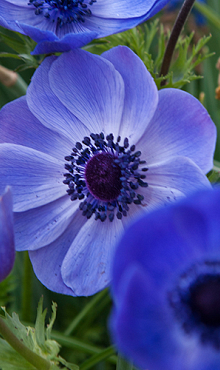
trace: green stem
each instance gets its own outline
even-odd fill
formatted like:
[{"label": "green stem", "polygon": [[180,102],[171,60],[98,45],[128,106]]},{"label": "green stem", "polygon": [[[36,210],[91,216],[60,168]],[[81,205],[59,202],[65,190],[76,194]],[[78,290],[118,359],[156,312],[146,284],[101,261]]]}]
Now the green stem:
[{"label": "green stem", "polygon": [[116,370],[132,370],[133,368],[133,364],[124,359],[124,357],[123,357],[119,354],[118,353],[118,357]]},{"label": "green stem", "polygon": [[0,332],[1,334],[8,343],[24,358],[37,369],[42,370],[49,370],[50,368],[50,362],[49,362],[32,351],[23,344],[10,330],[7,326],[2,318],[0,316]]},{"label": "green stem", "polygon": [[64,333],[64,335],[68,336],[69,335],[74,331],[86,316],[93,308],[95,308],[98,303],[108,294],[108,290],[106,289],[105,289],[94,296],[91,300],[84,308],[74,319],[70,325],[66,330]]},{"label": "green stem", "polygon": [[21,316],[23,320],[27,321],[31,321],[31,308],[32,288],[32,266],[30,261],[28,252],[26,251],[24,254],[24,269],[23,280],[22,299],[22,305]]},{"label": "green stem", "polygon": [[[174,25],[169,39],[167,45],[162,63],[160,74],[160,76],[166,76],[169,70],[170,65],[174,50],[178,39],[182,29],[189,14],[192,8],[195,1],[196,0],[185,0],[181,8]],[[161,86],[162,86],[166,84],[166,80],[161,81]]]},{"label": "green stem", "polygon": [[114,346],[111,346],[105,349],[101,352],[100,353],[93,356],[82,364],[80,367],[80,370],[87,370],[94,366],[94,365],[98,363],[115,354],[115,350]]}]

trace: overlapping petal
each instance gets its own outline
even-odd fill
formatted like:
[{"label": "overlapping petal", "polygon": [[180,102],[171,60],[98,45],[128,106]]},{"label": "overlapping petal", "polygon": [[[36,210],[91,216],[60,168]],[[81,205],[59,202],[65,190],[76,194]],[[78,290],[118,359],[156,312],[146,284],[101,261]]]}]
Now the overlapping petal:
[{"label": "overlapping petal", "polygon": [[[1,113],[0,138],[0,143],[9,143],[16,144],[34,149],[51,156],[62,161],[68,150],[71,150],[72,146],[72,142],[68,138],[66,134],[67,130],[64,131],[65,137],[60,133],[54,132],[56,127],[55,123],[60,121],[58,113],[51,117],[53,121],[49,120],[49,116],[45,116],[48,118],[51,130],[43,126],[40,121],[36,118],[37,114],[34,116],[28,107],[26,101],[26,97],[22,97],[8,104],[2,108]],[[40,103],[43,111],[43,101],[40,100],[39,102]],[[66,122],[68,125],[68,118],[61,123]],[[47,96],[45,93],[44,102]],[[22,120],[19,120],[18,117],[22,117]],[[50,107],[44,113],[48,112]],[[54,123],[53,127],[52,123]]]},{"label": "overlapping petal", "polygon": [[0,156],[1,160],[0,173],[1,182],[0,183],[0,192],[2,192],[6,185],[11,185],[13,191],[14,211],[23,211],[46,204],[61,197],[67,192],[63,184],[63,163],[55,158],[30,148],[19,145],[11,144],[0,144]]},{"label": "overlapping petal", "polygon": [[[104,132],[107,134],[113,132],[117,137],[124,103],[124,85],[122,77],[115,69],[112,64],[96,55],[91,54],[85,51],[77,50],[60,56],[53,64],[49,73],[49,80],[51,88],[53,92],[67,109],[71,112],[92,132]],[[65,65],[65,73],[61,75],[60,71]]]},{"label": "overlapping petal", "polygon": [[143,155],[146,159],[148,164],[155,163],[180,155],[184,155],[191,159],[206,173],[212,168],[212,160],[215,147],[216,137],[216,129],[210,117],[204,107],[195,98],[183,91],[175,89],[165,89],[159,91],[159,102],[155,114],[147,128],[145,133],[138,144],[140,147]]},{"label": "overlapping petal", "polygon": [[113,256],[115,243],[122,233],[123,231],[123,226],[116,218],[112,223],[108,220],[100,224],[93,219],[89,219],[76,236],[65,257],[62,264],[61,271],[64,283],[68,286],[75,292],[75,295],[85,295],[85,296],[93,294],[109,285],[110,281],[110,265],[109,261],[111,261]]},{"label": "overlapping petal", "polygon": [[156,109],[158,101],[158,92],[153,79],[141,60],[128,48],[120,46],[101,54],[103,57],[110,61],[121,75],[123,79],[125,88],[125,100],[119,132],[120,136],[125,138],[129,130],[128,137],[132,144],[136,144],[148,125]]},{"label": "overlapping petal", "polygon": [[27,250],[34,250],[50,244],[59,237],[66,230],[74,216],[74,214],[78,209],[78,204],[70,202],[69,196],[67,195],[47,204],[36,208],[28,210],[25,212],[19,212],[14,214],[15,222],[16,248],[18,251]]},{"label": "overlapping petal", "polygon": [[0,282],[5,279],[12,269],[14,263],[15,257],[14,232],[13,223],[12,200],[11,190],[8,186],[0,199]]}]

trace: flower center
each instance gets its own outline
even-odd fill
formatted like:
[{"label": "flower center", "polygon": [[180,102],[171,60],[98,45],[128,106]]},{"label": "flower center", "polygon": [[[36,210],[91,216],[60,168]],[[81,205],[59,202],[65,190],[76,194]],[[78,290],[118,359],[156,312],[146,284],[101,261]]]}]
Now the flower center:
[{"label": "flower center", "polygon": [[220,349],[220,261],[208,261],[193,266],[181,276],[177,285],[168,295],[169,302],[174,311],[176,318],[184,330],[188,334],[197,334],[202,344],[210,344],[219,351]]},{"label": "flower center", "polygon": [[51,21],[57,23],[60,27],[66,24],[74,22],[75,23],[84,22],[86,16],[91,16],[91,12],[90,7],[96,0],[79,0],[81,1],[73,0],[29,0],[28,5],[33,5],[35,8],[35,15],[42,15]]},{"label": "flower center", "polygon": [[85,169],[85,178],[88,189],[93,196],[97,199],[108,202],[109,201],[114,201],[119,196],[122,186],[120,178],[121,178],[121,168],[113,161],[116,159],[112,154],[106,153],[101,153],[92,157],[88,162]]},{"label": "flower center", "polygon": [[110,221],[113,221],[115,215],[119,219],[127,215],[129,208],[129,204],[133,203],[141,206],[144,196],[138,192],[140,188],[145,188],[149,185],[142,180],[147,176],[143,173],[149,169],[141,166],[147,162],[140,160],[141,152],[135,150],[134,144],[129,148],[129,143],[126,137],[122,146],[119,144],[122,138],[118,137],[116,143],[112,134],[106,136],[106,140],[103,133],[99,134],[91,134],[90,137],[84,137],[82,143],[77,142],[70,155],[65,157],[65,160],[69,162],[64,168],[69,172],[64,174],[65,180],[63,181],[68,187],[67,193],[69,194],[72,201],[79,200],[84,200],[80,203],[79,207],[83,215],[89,218],[94,214],[96,219],[103,221],[108,217]]},{"label": "flower center", "polygon": [[190,290],[190,294],[189,305],[192,311],[198,318],[202,323],[208,326],[220,327],[220,275],[214,276],[216,275],[205,275],[200,279],[192,286]]}]

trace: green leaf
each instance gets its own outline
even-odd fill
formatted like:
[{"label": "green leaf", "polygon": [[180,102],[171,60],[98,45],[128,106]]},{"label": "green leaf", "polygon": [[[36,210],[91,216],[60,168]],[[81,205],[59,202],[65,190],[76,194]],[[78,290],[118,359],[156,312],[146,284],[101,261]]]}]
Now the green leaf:
[{"label": "green leaf", "polygon": [[4,340],[0,338],[0,369],[3,370],[35,370],[37,369],[28,362],[18,353]]}]

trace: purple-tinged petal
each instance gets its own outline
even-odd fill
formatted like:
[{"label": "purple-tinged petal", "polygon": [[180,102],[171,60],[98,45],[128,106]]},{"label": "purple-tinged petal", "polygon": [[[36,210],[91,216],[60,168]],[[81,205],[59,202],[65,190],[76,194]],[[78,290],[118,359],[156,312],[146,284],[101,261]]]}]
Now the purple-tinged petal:
[{"label": "purple-tinged petal", "polygon": [[66,187],[63,183],[63,163],[50,156],[32,149],[18,145],[10,144],[0,144],[0,162],[1,160],[0,173],[1,182],[0,185],[0,191],[1,193],[7,184],[11,185],[13,191],[14,211],[23,211],[44,205],[61,197],[66,194]]},{"label": "purple-tinged petal", "polygon": [[202,171],[193,161],[186,157],[176,157],[171,159],[170,159],[165,162],[157,163],[154,165],[150,165],[146,174],[146,178],[144,179],[149,185],[154,186],[160,186],[166,188],[173,188],[178,190],[182,192],[183,194],[188,195],[192,192],[198,190],[202,188],[211,188],[211,185],[209,181]]},{"label": "purple-tinged petal", "polygon": [[14,263],[15,257],[14,234],[13,224],[12,197],[10,189],[6,188],[5,192],[0,198],[0,281],[5,279],[12,269]]},{"label": "purple-tinged petal", "polygon": [[107,218],[104,223],[97,222],[91,217],[79,231],[68,251],[62,263],[61,273],[65,284],[71,288],[78,297],[82,295],[86,296],[94,294],[98,291],[108,286],[111,280],[110,269],[112,259],[116,243],[123,231],[123,225],[119,220],[115,219],[111,223]]},{"label": "purple-tinged petal", "polygon": [[[114,69],[113,65],[106,60],[100,57],[81,50],[78,50],[63,54],[52,64],[49,74],[49,79],[50,85],[53,91],[63,104],[69,110],[92,132],[103,132],[107,134],[114,133],[117,137],[124,103],[124,83],[119,73]],[[66,72],[61,74],[61,70]]]},{"label": "purple-tinged petal", "polygon": [[[33,267],[35,273],[39,280],[49,289],[56,292],[64,294],[76,296],[75,292],[70,287],[66,286],[61,275],[61,266],[64,259],[76,235],[83,226],[86,221],[86,218],[81,216],[81,212],[76,212],[69,226],[64,233],[51,244],[35,251],[30,251],[29,254]],[[74,263],[71,268],[74,269]]]},{"label": "purple-tinged petal", "polygon": [[[32,82],[29,86],[27,92],[27,103],[30,110],[39,120],[42,124],[50,129],[55,131],[65,137],[66,145],[64,145],[65,155],[69,155],[73,145],[77,141],[81,141],[83,137],[90,134],[87,128],[65,107],[57,96],[52,92],[49,82],[48,75],[51,67],[56,59],[57,58],[53,56],[45,59],[32,78]],[[65,90],[66,87],[62,86]]]},{"label": "purple-tinged petal", "polygon": [[15,225],[15,236],[16,250],[20,251],[27,250],[34,250],[45,246],[55,241],[66,229],[69,225],[74,214],[78,210],[79,204],[78,202],[72,202],[69,196],[67,195],[43,206],[32,209],[25,212],[14,213]]},{"label": "purple-tinged petal", "polygon": [[[0,142],[3,143],[5,142],[29,147],[50,155],[60,160],[64,160],[65,156],[70,153],[72,146],[71,140],[69,140],[65,137],[49,129],[41,124],[28,108],[26,101],[26,97],[22,97],[12,102],[7,104],[1,109],[0,114],[1,125],[0,126]],[[18,117],[22,117],[22,120],[19,120]]]},{"label": "purple-tinged petal", "polygon": [[148,164],[152,164],[177,156],[185,156],[191,159],[206,173],[213,167],[213,157],[216,139],[216,129],[214,124],[207,112],[200,102],[188,93],[175,89],[165,89],[159,91],[159,103],[154,115],[143,137],[137,145]]},{"label": "purple-tinged petal", "polygon": [[123,79],[125,87],[125,100],[119,134],[122,138],[128,136],[130,142],[134,144],[141,138],[156,109],[158,101],[158,90],[152,77],[141,60],[129,48],[122,46],[118,46],[102,54],[103,57],[110,61],[121,75]]}]

